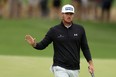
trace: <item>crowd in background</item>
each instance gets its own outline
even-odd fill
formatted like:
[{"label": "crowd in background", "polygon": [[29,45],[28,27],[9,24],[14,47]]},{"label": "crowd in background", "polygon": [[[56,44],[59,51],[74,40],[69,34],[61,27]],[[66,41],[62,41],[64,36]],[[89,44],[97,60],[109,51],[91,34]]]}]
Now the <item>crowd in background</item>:
[{"label": "crowd in background", "polygon": [[73,5],[74,5],[77,10],[76,9],[77,13],[76,11],[76,17],[78,17],[80,19],[86,20],[90,19],[94,20],[92,19],[101,20],[105,20],[109,21],[110,20],[111,10],[112,5],[113,1],[114,0],[72,0]]},{"label": "crowd in background", "polygon": [[[34,17],[38,18],[36,17],[50,17],[51,19],[58,18],[60,16],[60,12],[62,4],[63,4],[63,0],[0,0],[0,18],[19,18],[26,17],[30,18]],[[70,3],[71,4],[75,7],[76,11],[75,15],[75,19],[89,20],[91,19],[94,20],[92,19],[100,20],[98,19],[103,20],[109,20],[110,18],[110,14],[113,1],[114,0],[71,0]]]}]

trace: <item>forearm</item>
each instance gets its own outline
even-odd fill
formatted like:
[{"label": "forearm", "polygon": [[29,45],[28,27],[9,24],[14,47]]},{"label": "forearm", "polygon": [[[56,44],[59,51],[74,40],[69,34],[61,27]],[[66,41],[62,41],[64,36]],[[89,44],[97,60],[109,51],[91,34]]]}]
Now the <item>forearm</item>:
[{"label": "forearm", "polygon": [[39,42],[34,44],[33,46],[35,49],[42,50],[46,48],[52,41],[47,35],[43,40]]},{"label": "forearm", "polygon": [[34,43],[33,48],[34,48],[38,50],[42,50],[46,48],[48,46],[46,46],[41,42],[39,42],[35,44]]}]

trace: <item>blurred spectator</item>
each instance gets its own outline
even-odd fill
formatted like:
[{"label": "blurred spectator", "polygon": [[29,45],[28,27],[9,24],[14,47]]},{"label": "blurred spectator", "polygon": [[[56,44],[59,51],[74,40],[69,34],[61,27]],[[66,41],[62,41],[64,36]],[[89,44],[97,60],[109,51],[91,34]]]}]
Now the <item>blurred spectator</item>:
[{"label": "blurred spectator", "polygon": [[2,2],[3,4],[3,0],[0,0],[0,19],[2,16],[2,12],[3,6]]},{"label": "blurred spectator", "polygon": [[74,6],[75,10],[75,15],[76,19],[81,19],[82,13],[81,15],[82,7],[82,2],[81,4],[82,0],[72,0],[72,5]]},{"label": "blurred spectator", "polygon": [[94,0],[95,4],[95,12],[94,10],[95,15],[95,19],[99,19],[98,12],[99,14],[99,7],[101,9],[102,0]]},{"label": "blurred spectator", "polygon": [[16,9],[15,2],[17,0],[9,0],[9,8],[10,14],[9,12],[9,17],[12,18],[15,12],[15,7]]},{"label": "blurred spectator", "polygon": [[49,11],[48,6],[48,0],[41,0],[39,3],[39,4],[41,11],[41,16],[44,17],[48,16]]},{"label": "blurred spectator", "polygon": [[38,12],[38,5],[40,1],[41,0],[28,0],[28,16],[31,17],[36,16]]},{"label": "blurred spectator", "polygon": [[93,0],[88,0],[88,7],[87,5],[88,9],[88,18],[93,20],[94,16],[94,11],[95,7],[94,9],[95,5],[95,1]]},{"label": "blurred spectator", "polygon": [[0,0],[0,19],[2,17],[3,13],[3,9],[5,1],[6,0]]},{"label": "blurred spectator", "polygon": [[82,7],[81,10],[81,15],[82,13],[81,18],[84,20],[88,19],[88,0],[81,0]]},{"label": "blurred spectator", "polygon": [[22,0],[9,0],[9,7],[10,5],[9,9],[10,13],[9,17],[12,18],[17,18],[21,16],[22,6]]},{"label": "blurred spectator", "polygon": [[102,6],[101,19],[104,20],[110,20],[110,14],[111,8],[113,1],[114,0],[102,0]]},{"label": "blurred spectator", "polygon": [[16,17],[21,17],[22,11],[22,0],[17,0],[17,4],[16,2],[17,6],[16,5],[17,8],[16,13]]},{"label": "blurred spectator", "polygon": [[59,17],[60,15],[61,4],[62,4],[61,0],[52,0],[52,6],[51,11],[51,15],[50,15],[52,19],[55,18]]}]

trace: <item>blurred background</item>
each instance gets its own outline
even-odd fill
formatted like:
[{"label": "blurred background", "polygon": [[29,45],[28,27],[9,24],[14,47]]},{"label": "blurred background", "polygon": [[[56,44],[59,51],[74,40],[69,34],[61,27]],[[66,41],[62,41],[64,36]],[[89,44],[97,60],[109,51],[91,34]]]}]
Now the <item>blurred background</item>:
[{"label": "blurred background", "polygon": [[[35,37],[38,42],[42,40],[48,30],[53,26],[60,23],[61,22],[60,13],[61,7],[65,4],[70,4],[74,5],[75,9],[75,12],[74,23],[80,24],[85,28],[89,45],[94,62],[95,66],[95,75],[99,77],[116,77],[115,71],[116,71],[115,67],[116,63],[116,0],[0,0],[0,77],[41,77],[53,77],[53,75],[49,70],[50,65],[52,64],[53,50],[52,44],[51,44],[45,49],[41,51],[36,50],[31,47],[25,40],[25,35],[28,34],[33,35],[31,36]],[[90,76],[87,69],[87,64],[84,58],[82,52],[81,54],[81,68],[80,77]]]},{"label": "blurred background", "polygon": [[0,0],[0,18],[34,18],[47,17],[51,19],[58,18],[60,14],[60,10],[62,6],[63,5],[68,3],[74,5],[74,6],[76,10],[75,19],[88,20],[98,20],[107,21],[111,20],[112,21],[116,21],[116,19],[115,15],[116,11],[115,8],[116,4],[115,0]]}]

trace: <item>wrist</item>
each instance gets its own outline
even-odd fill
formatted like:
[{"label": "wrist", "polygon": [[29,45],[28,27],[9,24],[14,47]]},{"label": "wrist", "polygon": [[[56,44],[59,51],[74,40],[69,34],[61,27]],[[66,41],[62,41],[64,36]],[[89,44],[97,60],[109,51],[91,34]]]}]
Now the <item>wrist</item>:
[{"label": "wrist", "polygon": [[93,66],[93,61],[91,60],[87,62],[90,63],[88,64]]},{"label": "wrist", "polygon": [[36,43],[34,43],[30,45],[33,47],[36,47]]}]

